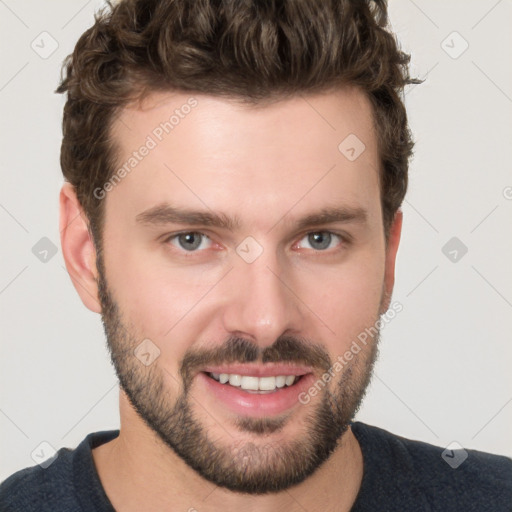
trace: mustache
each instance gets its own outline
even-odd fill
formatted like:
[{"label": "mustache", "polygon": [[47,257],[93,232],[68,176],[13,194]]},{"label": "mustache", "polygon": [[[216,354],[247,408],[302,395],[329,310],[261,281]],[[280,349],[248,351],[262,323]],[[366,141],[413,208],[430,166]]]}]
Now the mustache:
[{"label": "mustache", "polygon": [[222,346],[209,349],[193,350],[186,353],[180,365],[180,373],[184,383],[185,392],[187,391],[194,376],[203,368],[208,365],[218,365],[234,363],[250,363],[254,362],[269,363],[292,363],[304,365],[326,372],[332,367],[332,362],[325,348],[304,338],[289,336],[280,336],[272,345],[263,348],[242,337],[230,337]]}]

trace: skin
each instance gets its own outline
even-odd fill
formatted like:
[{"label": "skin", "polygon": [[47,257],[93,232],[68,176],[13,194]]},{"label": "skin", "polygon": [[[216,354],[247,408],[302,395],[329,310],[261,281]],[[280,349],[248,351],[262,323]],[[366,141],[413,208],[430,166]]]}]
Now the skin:
[{"label": "skin", "polygon": [[[346,89],[312,96],[291,98],[256,108],[204,95],[194,95],[199,104],[106,196],[103,263],[109,289],[134,340],[152,339],[161,351],[155,368],[165,369],[165,387],[171,402],[180,394],[179,363],[188,350],[220,347],[231,336],[240,336],[265,349],[285,334],[306,338],[323,347],[333,361],[388,308],[394,282],[395,259],[400,239],[402,213],[396,213],[387,244],[384,236],[379,187],[379,160],[370,104],[360,90]],[[280,492],[261,495],[241,494],[210,483],[187,465],[143,420],[121,388],[120,393],[120,437],[93,450],[94,461],[105,492],[117,510],[234,510],[236,506],[250,511],[305,510],[350,510],[360,486],[363,470],[361,450],[349,427],[330,457],[306,480]],[[293,406],[281,430],[265,435],[237,429],[234,414],[192,379],[191,391],[193,412],[218,445],[227,448],[249,442],[266,448],[302,438],[304,421],[315,413],[324,393],[334,390],[344,376],[345,368],[306,405]],[[101,314],[96,250],[87,228],[87,221],[72,187],[66,183],[61,189],[61,242],[67,269],[86,308]],[[161,93],[150,96],[142,105],[124,109],[112,130],[119,147],[119,163],[124,162],[174,109],[186,103],[190,96],[182,93]],[[240,222],[232,229],[187,224],[143,225],[135,220],[138,214],[164,202],[183,208],[221,213]],[[366,212],[364,221],[335,222],[297,229],[298,220],[327,206],[358,208]],[[182,231],[204,232],[210,238],[200,251],[190,253],[165,238]],[[363,388],[375,339],[354,358],[351,386]],[[362,154],[351,163],[337,147],[352,132],[367,146]],[[246,263],[235,250],[248,235],[254,238],[264,250],[254,262]],[[309,244],[307,234],[321,231],[339,234],[327,250],[317,250]]]}]

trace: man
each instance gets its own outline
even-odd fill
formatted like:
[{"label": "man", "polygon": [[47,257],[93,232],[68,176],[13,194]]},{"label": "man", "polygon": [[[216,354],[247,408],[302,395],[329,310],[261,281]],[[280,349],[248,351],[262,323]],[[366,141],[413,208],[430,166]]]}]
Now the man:
[{"label": "man", "polygon": [[405,56],[387,30],[385,2],[288,0],[280,2],[227,2],[173,0],[124,0],[99,17],[78,42],[57,92],[67,93],[61,161],[66,181],[60,195],[63,256],[77,291],[87,308],[101,314],[111,355],[120,383],[121,430],[89,434],[76,450],[62,449],[49,467],[28,468],[9,477],[0,488],[1,510],[106,510],[131,511],[294,510],[321,511],[402,510],[510,510],[512,495],[512,460],[469,450],[467,460],[454,469],[441,458],[442,448],[402,438],[353,420],[367,388],[376,356],[381,318],[390,309],[402,219],[400,208],[407,186],[407,168],[412,146],[400,93],[410,80]]}]

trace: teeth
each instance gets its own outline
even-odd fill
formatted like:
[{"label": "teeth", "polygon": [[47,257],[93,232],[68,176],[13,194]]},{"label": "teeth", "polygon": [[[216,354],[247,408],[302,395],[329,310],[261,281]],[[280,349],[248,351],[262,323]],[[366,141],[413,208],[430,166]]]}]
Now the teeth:
[{"label": "teeth", "polygon": [[274,391],[279,388],[293,385],[298,378],[294,375],[282,376],[259,377],[253,376],[243,376],[238,374],[214,373],[213,372],[208,375],[222,384],[230,383],[229,385],[249,391]]},{"label": "teeth", "polygon": [[259,390],[273,390],[276,388],[275,377],[262,377],[264,378],[259,378]]},{"label": "teeth", "polygon": [[235,374],[230,374],[229,377],[229,384],[233,386],[239,387],[241,385],[241,381],[242,379],[241,375]]},{"label": "teeth", "polygon": [[275,381],[276,387],[281,388],[285,386],[286,382],[286,377],[284,376],[277,376],[276,378],[275,376]]},{"label": "teeth", "polygon": [[285,381],[285,383],[287,386],[291,386],[293,383],[295,379],[295,377],[293,376],[286,376]]},{"label": "teeth", "polygon": [[[241,382],[240,386],[242,389],[251,390],[256,390],[256,392],[259,388],[259,380],[257,377],[247,376],[242,376],[241,378]],[[230,383],[231,385],[231,380]]]}]

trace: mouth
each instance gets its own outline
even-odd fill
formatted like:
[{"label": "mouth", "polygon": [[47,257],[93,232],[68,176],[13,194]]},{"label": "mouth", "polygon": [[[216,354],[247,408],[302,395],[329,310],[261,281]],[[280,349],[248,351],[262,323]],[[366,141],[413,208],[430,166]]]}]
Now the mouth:
[{"label": "mouth", "polygon": [[261,377],[250,375],[243,375],[235,373],[227,373],[205,372],[207,376],[221,384],[238,388],[249,393],[264,394],[274,393],[283,388],[287,388],[296,384],[304,375],[280,375]]},{"label": "mouth", "polygon": [[210,396],[215,407],[224,406],[236,414],[255,417],[270,416],[285,413],[299,404],[299,397],[314,383],[315,377],[312,368],[278,364],[273,365],[267,364],[258,366],[250,364],[246,365],[234,365],[205,368],[197,374],[200,387],[199,396]]}]

